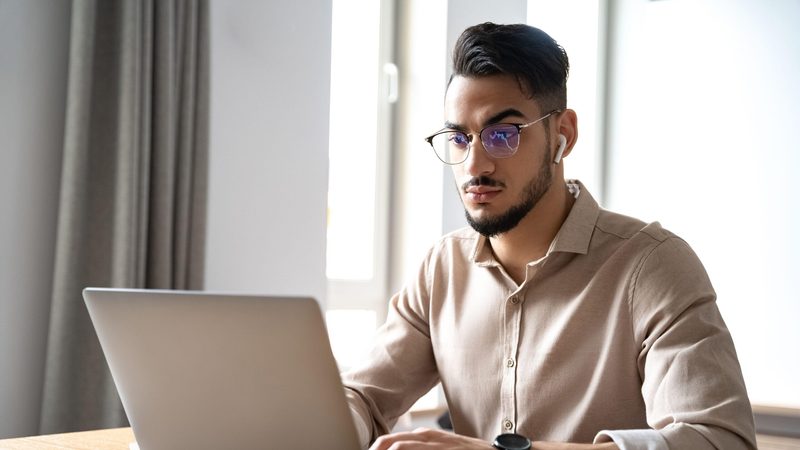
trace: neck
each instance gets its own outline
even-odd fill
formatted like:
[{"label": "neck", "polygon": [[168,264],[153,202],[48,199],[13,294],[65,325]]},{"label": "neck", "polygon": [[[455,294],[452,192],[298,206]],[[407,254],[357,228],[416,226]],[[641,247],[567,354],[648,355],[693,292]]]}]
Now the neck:
[{"label": "neck", "polygon": [[575,200],[569,191],[563,179],[556,178],[548,191],[518,225],[508,232],[489,238],[495,257],[517,284],[521,284],[525,278],[527,264],[546,255],[550,245],[567,217]]}]

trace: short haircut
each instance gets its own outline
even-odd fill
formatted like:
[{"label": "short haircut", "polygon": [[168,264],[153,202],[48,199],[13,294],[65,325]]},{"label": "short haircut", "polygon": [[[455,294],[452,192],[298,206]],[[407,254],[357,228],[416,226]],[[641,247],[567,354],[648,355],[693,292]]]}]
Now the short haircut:
[{"label": "short haircut", "polygon": [[467,28],[458,38],[453,51],[453,72],[448,83],[456,76],[477,77],[505,74],[515,76],[522,90],[539,103],[543,114],[555,110],[565,110],[567,97],[566,85],[569,69],[569,62],[566,52],[556,41],[543,31],[534,27],[522,24],[501,25],[488,22]]}]

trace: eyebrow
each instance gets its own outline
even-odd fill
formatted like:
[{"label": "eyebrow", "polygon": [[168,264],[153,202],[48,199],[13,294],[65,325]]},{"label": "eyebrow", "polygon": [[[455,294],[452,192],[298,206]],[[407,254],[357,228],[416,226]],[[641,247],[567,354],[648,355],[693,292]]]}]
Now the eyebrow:
[{"label": "eyebrow", "polygon": [[[507,118],[512,117],[518,117],[526,120],[526,116],[520,111],[514,108],[509,108],[492,116],[484,122],[484,126],[486,126],[494,124],[499,123]],[[465,131],[465,127],[459,124],[447,121],[446,120],[443,127],[459,131]]]}]

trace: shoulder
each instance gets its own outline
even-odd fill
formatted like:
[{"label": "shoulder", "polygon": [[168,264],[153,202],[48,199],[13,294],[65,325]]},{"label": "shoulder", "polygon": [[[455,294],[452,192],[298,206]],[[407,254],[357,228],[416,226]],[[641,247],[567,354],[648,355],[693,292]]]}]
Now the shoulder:
[{"label": "shoulder", "polygon": [[642,234],[647,237],[642,239],[649,242],[638,266],[634,282],[635,294],[639,296],[652,294],[651,289],[668,289],[672,292],[681,289],[685,291],[702,289],[704,292],[712,289],[706,272],[699,258],[686,241],[655,223],[642,230]]},{"label": "shoulder", "polygon": [[472,262],[477,249],[483,240],[482,236],[470,228],[466,227],[448,233],[440,237],[429,246],[418,268],[417,281],[430,285],[439,272],[450,273],[457,269],[462,270]]},{"label": "shoulder", "polygon": [[466,226],[455,230],[448,233],[442,236],[439,241],[441,243],[470,243],[475,244],[480,238],[482,236],[470,227]]},{"label": "shoulder", "polygon": [[473,259],[476,252],[483,243],[484,239],[482,236],[470,227],[465,227],[450,232],[442,236],[432,247],[429,255],[434,258],[451,257],[456,257],[462,259]]},{"label": "shoulder", "polygon": [[658,222],[647,223],[641,220],[621,214],[605,210],[601,210],[595,226],[594,247],[610,246],[614,248],[614,252],[624,253],[627,257],[635,260],[637,269],[641,269],[641,265],[652,256],[664,255],[666,249],[671,248],[683,247],[691,251],[685,241],[664,227]]},{"label": "shoulder", "polygon": [[646,223],[638,219],[607,211],[602,211],[597,222],[596,231],[606,234],[605,240],[617,241],[618,251],[625,254],[631,261],[632,289],[641,291],[649,286],[655,288],[663,288],[667,286],[684,285],[696,286],[709,284],[706,272],[699,258],[686,241],[657,222]]},{"label": "shoulder", "polygon": [[[604,209],[600,209],[595,227],[600,232],[626,240],[634,237],[638,234],[644,232],[645,228],[660,228],[658,222],[648,224],[642,220]],[[655,223],[656,227],[652,227]]]},{"label": "shoulder", "polygon": [[637,324],[636,331],[642,338],[649,333],[656,335],[669,327],[675,320],[697,305],[716,302],[716,294],[704,266],[697,255],[686,241],[655,222],[644,226],[632,239],[638,251],[637,260],[630,281],[628,292],[628,298],[631,310]]},{"label": "shoulder", "polygon": [[697,255],[686,241],[657,222],[647,223],[637,219],[609,211],[601,210],[597,220],[593,239],[592,250],[598,258],[605,259],[604,264],[610,264],[627,277],[627,297],[633,309],[641,312],[664,308],[680,310],[696,299],[702,297],[713,297],[714,293],[706,271]]}]

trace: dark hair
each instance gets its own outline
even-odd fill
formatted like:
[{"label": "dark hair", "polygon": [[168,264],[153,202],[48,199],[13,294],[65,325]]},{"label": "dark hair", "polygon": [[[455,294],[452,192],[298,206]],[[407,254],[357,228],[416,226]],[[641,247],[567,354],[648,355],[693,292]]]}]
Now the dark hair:
[{"label": "dark hair", "polygon": [[566,52],[558,43],[542,30],[525,24],[500,25],[488,22],[467,28],[458,38],[453,51],[453,72],[448,83],[456,76],[477,77],[504,74],[515,76],[522,90],[539,103],[543,113],[558,109],[562,110],[566,108],[566,82],[569,70],[569,62]]}]

